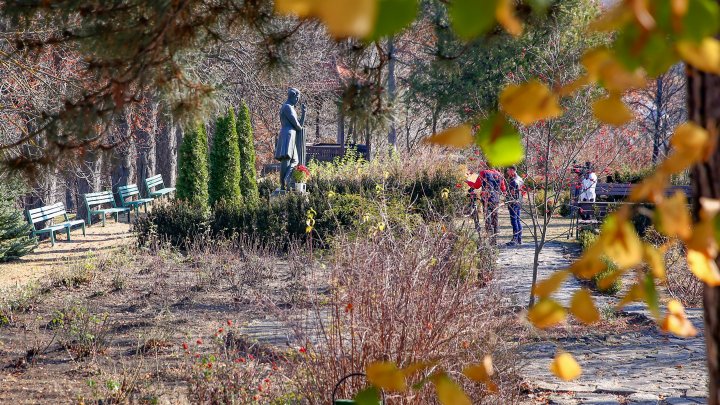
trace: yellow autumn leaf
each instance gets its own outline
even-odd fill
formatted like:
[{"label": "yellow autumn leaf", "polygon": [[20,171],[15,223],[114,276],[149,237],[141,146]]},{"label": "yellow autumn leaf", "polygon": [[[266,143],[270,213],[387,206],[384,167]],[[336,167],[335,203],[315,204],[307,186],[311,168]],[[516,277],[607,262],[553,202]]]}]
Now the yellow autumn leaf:
[{"label": "yellow autumn leaf", "polygon": [[403,392],[407,390],[407,386],[404,373],[392,362],[386,362],[380,361],[371,363],[366,368],[366,373],[368,381],[373,385],[386,391],[399,392]]},{"label": "yellow autumn leaf", "polygon": [[710,37],[704,37],[699,44],[691,41],[679,41],[676,45],[677,52],[683,60],[689,64],[700,70],[710,73],[720,74],[720,40]]},{"label": "yellow autumn leaf", "polygon": [[611,93],[621,94],[630,89],[644,87],[646,83],[645,74],[640,70],[629,71],[615,58],[611,51],[604,47],[600,47],[589,50],[585,53],[581,59],[581,63],[585,68],[589,76],[592,81],[600,81],[607,90]]},{"label": "yellow autumn leaf", "polygon": [[566,317],[566,310],[554,300],[545,298],[546,299],[541,299],[532,307],[528,313],[528,319],[537,327],[543,329],[556,325],[564,321]]},{"label": "yellow autumn leaf", "polygon": [[587,75],[582,75],[576,79],[562,86],[556,91],[559,96],[566,96],[571,94],[575,92],[585,86],[591,83],[590,77]]},{"label": "yellow autumn leaf", "polygon": [[688,249],[704,253],[707,257],[717,257],[719,250],[718,241],[715,234],[715,218],[720,210],[720,200],[705,198],[701,198],[700,201],[701,208],[699,213],[700,221],[694,224],[692,235],[686,243]]},{"label": "yellow autumn leaf", "polygon": [[661,326],[664,331],[672,333],[680,337],[692,337],[696,335],[697,331],[690,321],[687,318],[683,306],[679,301],[672,299],[667,303],[668,312],[662,322]]},{"label": "yellow autumn leaf", "polygon": [[629,5],[634,15],[636,20],[644,30],[649,31],[653,30],[656,24],[653,16],[650,10],[649,5],[649,0],[631,0],[625,4]]},{"label": "yellow autumn leaf", "polygon": [[645,299],[645,290],[642,284],[634,284],[627,293],[616,306],[616,309],[620,309],[629,303],[639,301]]},{"label": "yellow autumn leaf", "polygon": [[589,290],[584,288],[575,292],[571,300],[570,311],[577,319],[586,324],[591,324],[600,320],[600,315],[594,304]]},{"label": "yellow autumn leaf", "polygon": [[621,3],[611,8],[605,12],[596,20],[591,23],[588,28],[592,31],[605,32],[612,32],[617,30],[633,19],[633,14],[623,1]]},{"label": "yellow autumn leaf", "polygon": [[458,148],[465,148],[469,146],[473,143],[474,139],[471,126],[465,124],[445,130],[445,131],[435,134],[427,138],[423,141],[426,143],[442,146]]},{"label": "yellow autumn leaf", "polygon": [[685,16],[688,10],[689,4],[689,0],[671,0],[671,9],[674,16],[681,17]]},{"label": "yellow autumn leaf", "polygon": [[550,296],[553,292],[557,290],[567,278],[570,272],[566,270],[561,271],[554,272],[549,278],[540,281],[536,283],[533,289],[533,294],[537,296],[542,298],[546,298]]},{"label": "yellow autumn leaf", "polygon": [[687,254],[687,261],[690,269],[696,277],[708,285],[713,286],[720,286],[720,271],[714,259],[699,251],[688,249]]},{"label": "yellow autumn leaf", "polygon": [[463,369],[463,374],[474,381],[484,383],[490,392],[497,392],[497,385],[490,379],[494,373],[492,358],[490,355],[485,355],[483,359],[482,363],[468,366]]},{"label": "yellow autumn leaf", "polygon": [[607,217],[602,227],[600,238],[604,254],[609,258],[620,268],[629,268],[641,263],[643,256],[643,248],[642,243],[633,226],[621,210]]},{"label": "yellow autumn leaf", "polygon": [[708,147],[711,138],[709,132],[704,128],[692,123],[688,122],[680,125],[676,128],[670,140],[671,146],[677,151],[681,153],[697,159],[705,155],[705,151]]},{"label": "yellow autumn leaf", "polygon": [[559,378],[565,381],[570,381],[579,377],[582,373],[582,369],[572,355],[566,352],[558,352],[550,366],[550,371]]},{"label": "yellow autumn leaf", "polygon": [[600,291],[604,291],[609,290],[619,277],[620,277],[625,273],[625,269],[618,269],[605,276],[601,278],[597,281],[597,286]]},{"label": "yellow autumn leaf", "polygon": [[678,151],[673,151],[666,159],[662,161],[657,170],[662,173],[668,176],[681,173],[687,169],[700,159],[698,157],[683,153],[679,153]]},{"label": "yellow autumn leaf", "polygon": [[666,271],[664,259],[663,254],[657,249],[653,246],[649,244],[644,244],[644,260],[648,265],[654,278],[665,281],[666,277]]},{"label": "yellow autumn leaf", "polygon": [[301,18],[316,17],[323,22],[332,36],[336,38],[354,37],[361,38],[367,37],[374,28],[378,13],[377,0],[275,0],[275,11],[280,14],[297,16]]},{"label": "yellow autumn leaf", "polygon": [[521,85],[511,84],[505,87],[500,94],[500,106],[506,113],[519,122],[525,125],[529,125],[539,120],[558,117],[562,115],[562,111],[559,104],[558,97],[550,91],[546,85],[536,80],[533,80]]},{"label": "yellow autumn leaf", "polygon": [[629,197],[629,201],[634,202],[638,202],[647,201],[656,203],[664,198],[664,194],[663,191],[670,179],[668,175],[661,171],[657,171],[652,175],[633,187]]},{"label": "yellow autumn leaf", "polygon": [[442,405],[471,405],[471,402],[460,386],[458,385],[444,373],[438,373],[431,377],[431,380],[435,387],[438,400]]},{"label": "yellow autumn leaf", "polygon": [[592,108],[595,117],[601,122],[615,126],[621,126],[626,124],[633,119],[633,114],[621,99],[619,95],[613,94],[606,98],[594,101]]},{"label": "yellow autumn leaf", "polygon": [[664,199],[657,204],[656,209],[656,215],[658,216],[660,229],[666,236],[673,237],[677,237],[685,241],[693,234],[691,229],[692,221],[691,214],[688,208],[688,203],[684,193],[679,191],[668,198]]},{"label": "yellow autumn leaf", "polygon": [[496,9],[496,19],[501,26],[509,33],[514,36],[518,36],[522,34],[523,29],[521,23],[514,14],[515,2],[512,0],[499,0]]},{"label": "yellow autumn leaf", "polygon": [[583,256],[571,265],[570,270],[574,275],[582,279],[591,279],[592,277],[606,269],[607,265],[601,258],[600,251],[596,254],[588,254],[587,252]]},{"label": "yellow autumn leaf", "polygon": [[301,18],[310,16],[313,12],[317,2],[316,0],[275,0],[274,6],[276,13],[284,15],[294,15]]},{"label": "yellow autumn leaf", "polygon": [[419,362],[408,365],[401,370],[405,377],[409,378],[413,376],[417,373],[421,371],[425,370],[435,365],[435,362]]}]

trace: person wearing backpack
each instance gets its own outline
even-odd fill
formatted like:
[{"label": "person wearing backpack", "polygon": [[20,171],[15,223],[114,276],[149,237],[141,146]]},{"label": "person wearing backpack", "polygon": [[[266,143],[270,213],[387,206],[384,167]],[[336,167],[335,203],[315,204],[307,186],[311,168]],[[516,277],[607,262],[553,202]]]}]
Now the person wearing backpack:
[{"label": "person wearing backpack", "polygon": [[506,246],[511,246],[522,245],[522,225],[520,217],[524,183],[524,180],[518,175],[516,166],[510,166],[507,170],[507,187],[508,191],[506,195],[506,202],[509,210],[511,223],[513,231],[513,236],[511,241],[506,244]]},{"label": "person wearing backpack", "polygon": [[481,171],[475,181],[465,181],[474,190],[481,189],[481,199],[483,207],[485,223],[485,229],[491,245],[497,245],[497,236],[499,231],[498,222],[498,213],[501,195],[506,191],[506,185],[502,174],[497,170],[491,168],[487,168]]}]

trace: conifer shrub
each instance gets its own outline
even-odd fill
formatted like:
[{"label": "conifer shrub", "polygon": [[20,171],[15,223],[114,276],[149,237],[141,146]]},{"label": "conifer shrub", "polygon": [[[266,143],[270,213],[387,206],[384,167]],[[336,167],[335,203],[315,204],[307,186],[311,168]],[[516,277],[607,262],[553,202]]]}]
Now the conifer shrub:
[{"label": "conifer shrub", "polygon": [[32,228],[25,219],[21,211],[15,207],[14,201],[18,196],[18,190],[23,189],[16,182],[7,180],[0,179],[0,262],[5,262],[20,258],[33,250],[37,245],[37,241],[35,237],[30,237]]},{"label": "conifer shrub", "polygon": [[237,131],[234,112],[230,108],[226,115],[218,118],[209,159],[210,164],[208,189],[210,206],[213,206],[220,201],[224,201],[229,204],[243,204],[240,188],[240,156]]},{"label": "conifer shrub", "polygon": [[178,176],[176,188],[176,195],[178,199],[186,201],[204,211],[208,211],[208,171],[207,150],[208,148],[207,137],[204,124],[198,123],[185,133],[178,155]]},{"label": "conifer shrub", "polygon": [[254,145],[254,139],[250,113],[246,103],[242,101],[238,111],[236,122],[236,126],[238,138],[240,169],[240,189],[245,205],[256,205],[259,201],[259,195],[255,163],[255,159],[256,155]]}]

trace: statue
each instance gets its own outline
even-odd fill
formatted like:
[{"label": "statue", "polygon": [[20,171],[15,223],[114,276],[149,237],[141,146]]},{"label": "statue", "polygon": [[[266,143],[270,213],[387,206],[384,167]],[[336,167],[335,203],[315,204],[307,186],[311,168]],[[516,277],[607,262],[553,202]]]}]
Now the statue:
[{"label": "statue", "polygon": [[305,104],[302,105],[302,110],[300,120],[298,117],[295,108],[300,98],[300,92],[294,88],[288,89],[288,98],[281,108],[280,115],[281,128],[277,141],[275,149],[275,159],[281,163],[280,178],[281,190],[288,190],[291,181],[293,169],[299,164],[305,164],[305,139],[303,126],[305,118]]}]

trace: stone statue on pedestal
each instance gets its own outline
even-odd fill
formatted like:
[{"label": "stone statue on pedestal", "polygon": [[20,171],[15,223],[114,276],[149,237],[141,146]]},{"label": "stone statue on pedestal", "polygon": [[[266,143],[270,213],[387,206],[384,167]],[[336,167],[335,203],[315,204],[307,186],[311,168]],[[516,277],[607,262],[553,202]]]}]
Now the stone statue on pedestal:
[{"label": "stone statue on pedestal", "polygon": [[292,180],[292,171],[299,164],[305,165],[305,136],[303,127],[305,118],[305,107],[303,103],[301,113],[299,120],[295,107],[298,103],[300,99],[300,92],[294,88],[288,89],[288,98],[281,108],[279,115],[280,117],[281,127],[277,141],[274,156],[281,163],[280,178],[281,190],[288,190]]}]

